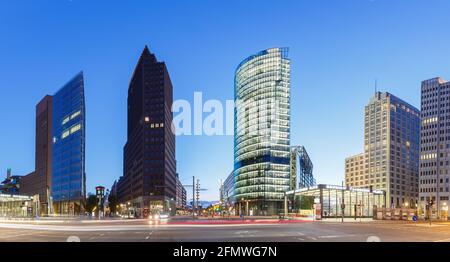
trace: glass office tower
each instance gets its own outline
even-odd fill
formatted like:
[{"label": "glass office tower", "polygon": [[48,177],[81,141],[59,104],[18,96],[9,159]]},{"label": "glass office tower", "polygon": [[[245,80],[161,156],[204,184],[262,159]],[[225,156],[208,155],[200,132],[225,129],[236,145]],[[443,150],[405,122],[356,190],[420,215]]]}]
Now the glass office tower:
[{"label": "glass office tower", "polygon": [[52,152],[52,186],[51,188],[53,205],[56,213],[61,214],[75,215],[84,212],[85,188],[85,113],[84,84],[83,73],[81,72],[60,89],[53,97]]},{"label": "glass office tower", "polygon": [[249,215],[271,215],[279,213],[282,209],[284,194],[290,187],[290,61],[287,57],[288,48],[273,48],[262,51],[255,55],[249,57],[240,63],[235,74],[235,132],[234,155],[235,199],[237,203],[238,213]]}]

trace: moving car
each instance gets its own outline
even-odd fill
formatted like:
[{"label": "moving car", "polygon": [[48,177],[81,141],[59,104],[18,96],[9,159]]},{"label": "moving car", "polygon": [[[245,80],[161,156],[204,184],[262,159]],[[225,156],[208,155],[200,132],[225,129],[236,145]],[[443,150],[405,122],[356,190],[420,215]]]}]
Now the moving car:
[{"label": "moving car", "polygon": [[155,213],[149,216],[149,219],[153,221],[165,221],[169,219],[170,217],[169,213],[161,212],[157,212],[159,213]]}]

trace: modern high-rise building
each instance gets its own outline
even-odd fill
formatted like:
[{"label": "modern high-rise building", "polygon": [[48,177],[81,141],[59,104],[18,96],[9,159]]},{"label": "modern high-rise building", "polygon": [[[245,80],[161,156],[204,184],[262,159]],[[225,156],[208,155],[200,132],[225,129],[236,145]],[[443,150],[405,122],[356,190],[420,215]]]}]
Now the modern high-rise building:
[{"label": "modern high-rise building", "polygon": [[73,215],[82,213],[84,209],[86,176],[85,171],[85,115],[84,82],[83,73],[80,72],[53,96],[47,95],[36,105],[36,130],[35,153],[35,171],[23,177],[20,193],[32,196],[39,195],[39,213],[43,215],[52,213]]},{"label": "modern high-rise building", "polygon": [[52,165],[52,103],[53,99],[51,95],[46,95],[36,106],[36,118],[35,153],[35,171],[26,176],[22,179],[22,186],[21,193],[27,195],[39,195],[40,209],[40,214],[46,214],[50,213],[49,201],[51,189]]},{"label": "modern high-rise building", "polygon": [[291,185],[290,190],[294,190],[304,188],[310,188],[316,186],[316,181],[313,175],[313,164],[304,146],[292,146],[291,149],[291,156],[290,154],[291,160]]},{"label": "modern high-rise building", "polygon": [[235,106],[234,155],[235,199],[237,203],[238,212],[243,214],[268,215],[277,214],[281,211],[285,192],[290,189],[290,62],[287,48],[272,48],[260,52],[247,58],[240,63],[236,70],[235,77]]},{"label": "modern high-rise building", "polygon": [[420,111],[411,105],[389,93],[376,92],[365,109],[364,136],[364,153],[346,159],[346,186],[374,189],[385,191],[386,207],[416,207],[418,199],[419,148],[420,132]]},{"label": "modern high-rise building", "polygon": [[53,96],[52,109],[52,144],[51,153],[52,157],[51,162],[51,194],[54,208],[56,213],[63,214],[79,214],[84,212],[84,206],[86,194],[85,153],[85,110],[84,87],[84,80],[83,73],[81,72],[66,84]]},{"label": "modern high-rise building", "polygon": [[431,204],[432,217],[449,218],[448,212],[450,192],[450,88],[450,82],[446,82],[441,78],[434,78],[432,79],[423,81],[421,87],[421,117],[420,174],[420,200],[419,209],[420,213],[428,217],[430,213],[428,208]]},{"label": "modern high-rise building", "polygon": [[171,109],[173,100],[173,89],[169,74],[165,63],[158,61],[154,54],[150,53],[149,49],[145,47],[140,57],[130,82],[128,92],[128,123],[127,140],[124,150],[124,172],[118,183],[118,194],[119,202],[130,204],[138,216],[143,216],[147,213],[156,210],[162,210],[175,213],[176,181],[175,140],[175,135],[171,128],[172,124],[173,114]]}]

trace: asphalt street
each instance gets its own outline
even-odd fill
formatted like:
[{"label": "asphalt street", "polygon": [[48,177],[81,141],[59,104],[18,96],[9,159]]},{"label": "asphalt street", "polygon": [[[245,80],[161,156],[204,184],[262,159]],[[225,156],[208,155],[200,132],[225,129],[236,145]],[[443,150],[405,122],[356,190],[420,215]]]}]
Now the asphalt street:
[{"label": "asphalt street", "polygon": [[309,222],[289,223],[267,222],[240,224],[193,224],[189,223],[159,224],[150,223],[146,221],[102,221],[95,223],[85,223],[78,221],[66,221],[58,223],[6,222],[0,222],[0,242],[62,242],[71,241],[94,242],[230,242],[340,242],[365,242],[369,241],[394,242],[450,242],[450,223],[434,223],[431,227],[426,223],[418,223],[395,221],[359,222],[348,223],[330,222]]}]

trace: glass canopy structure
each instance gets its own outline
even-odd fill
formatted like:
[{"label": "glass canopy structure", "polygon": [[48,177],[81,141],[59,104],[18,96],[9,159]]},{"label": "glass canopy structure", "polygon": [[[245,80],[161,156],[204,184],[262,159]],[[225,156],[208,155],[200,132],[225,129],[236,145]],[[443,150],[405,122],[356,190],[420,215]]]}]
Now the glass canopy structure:
[{"label": "glass canopy structure", "polygon": [[[295,213],[300,209],[313,209],[313,205],[320,206],[321,218],[337,218],[342,216],[342,204],[344,204],[344,217],[373,217],[374,208],[381,208],[386,206],[385,192],[380,190],[373,190],[339,186],[322,184],[309,188],[305,188],[287,192],[286,194],[290,203],[290,212]],[[306,202],[309,206],[305,207]]]}]

